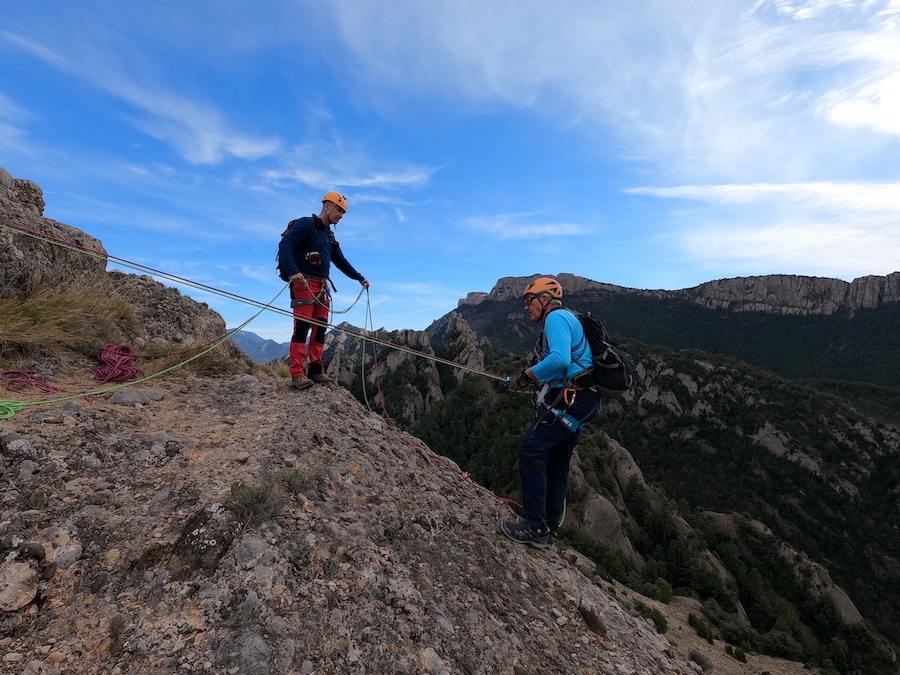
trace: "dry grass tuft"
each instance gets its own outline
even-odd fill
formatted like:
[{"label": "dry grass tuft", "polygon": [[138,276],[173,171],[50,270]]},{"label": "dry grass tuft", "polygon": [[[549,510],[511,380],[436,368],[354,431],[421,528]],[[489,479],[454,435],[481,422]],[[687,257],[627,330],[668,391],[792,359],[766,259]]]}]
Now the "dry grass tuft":
[{"label": "dry grass tuft", "polygon": [[288,505],[288,496],[303,492],[313,485],[320,477],[319,472],[303,472],[298,469],[284,468],[264,473],[259,484],[247,484],[242,482],[232,486],[230,494],[225,504],[239,522],[246,526],[253,527],[278,517]]},{"label": "dry grass tuft", "polygon": [[[98,281],[92,284],[82,284],[72,288],[62,289],[35,282],[26,296],[0,299],[0,359],[7,364],[21,363],[31,360],[53,359],[61,363],[68,361],[73,353],[96,359],[103,345],[125,343],[141,333],[140,321],[131,303],[113,289],[110,284]],[[193,349],[180,345],[150,343],[135,351],[133,365],[149,376],[182,364],[206,347],[200,346]],[[243,354],[236,345],[227,341],[186,364],[192,371],[212,375],[241,372],[247,368],[241,364]]]},{"label": "dry grass tuft", "polygon": [[121,341],[126,333],[137,330],[137,320],[132,306],[102,282],[89,285],[83,285],[75,289],[56,289],[37,282],[25,297],[0,299],[0,357],[25,357],[58,356],[66,350],[74,350],[86,355],[95,355],[103,344]]}]

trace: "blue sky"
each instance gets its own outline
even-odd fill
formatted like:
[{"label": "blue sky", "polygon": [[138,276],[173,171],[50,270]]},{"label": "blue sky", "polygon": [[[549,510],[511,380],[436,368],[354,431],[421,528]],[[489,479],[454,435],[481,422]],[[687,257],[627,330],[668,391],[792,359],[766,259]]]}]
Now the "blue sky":
[{"label": "blue sky", "polygon": [[[109,254],[266,303],[283,287],[274,272],[274,250],[287,220],[319,211],[322,194],[334,188],[348,196],[349,211],[336,230],[347,258],[371,281],[371,314],[375,327],[423,329],[471,291],[489,291],[500,277],[567,272],[632,288],[678,289],[725,277],[784,273],[846,279],[900,270],[900,0],[719,0],[579,1],[481,0],[211,1],[135,3],[31,0],[7,6],[0,29],[0,166],[43,187],[48,216],[101,238]],[[231,328],[256,313],[244,304],[182,286],[182,291],[220,311]],[[247,327],[263,337],[287,342],[291,320],[267,311]],[[334,270],[336,310],[351,305],[360,286]],[[334,320],[367,325],[364,301]]]}]

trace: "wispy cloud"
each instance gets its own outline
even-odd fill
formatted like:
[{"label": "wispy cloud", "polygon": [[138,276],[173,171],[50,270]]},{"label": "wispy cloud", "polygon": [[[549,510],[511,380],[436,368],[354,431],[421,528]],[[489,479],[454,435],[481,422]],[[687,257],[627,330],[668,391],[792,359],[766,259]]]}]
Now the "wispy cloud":
[{"label": "wispy cloud", "polygon": [[770,224],[763,227],[722,223],[718,226],[704,226],[683,231],[678,237],[686,254],[698,260],[706,261],[708,268],[742,269],[753,274],[773,273],[810,274],[849,279],[873,273],[873,269],[888,271],[900,269],[900,247],[892,227],[867,227],[830,222],[800,223],[789,221]]},{"label": "wispy cloud", "polygon": [[900,182],[882,183],[848,182],[809,182],[811,183],[694,185],[667,187],[642,187],[625,189],[625,193],[640,194],[665,198],[687,199],[715,203],[743,204],[755,202],[772,202],[806,204],[814,207],[871,212],[876,211],[890,213],[900,219]]},{"label": "wispy cloud", "polygon": [[[700,185],[665,188],[634,188],[628,192],[686,201],[668,236],[689,258],[703,261],[711,268],[737,266],[751,273],[811,273],[845,278],[869,274],[875,269],[885,273],[900,268],[900,240],[896,235],[900,214],[900,183],[863,183],[820,182],[797,184]],[[691,201],[711,205],[714,209],[691,207]]]},{"label": "wispy cloud", "polygon": [[549,222],[545,220],[534,222],[538,218],[533,214],[499,214],[492,216],[472,216],[464,219],[462,227],[488,237],[500,240],[527,239],[537,239],[547,237],[559,237],[579,235],[587,232],[588,228],[581,224],[565,222]]},{"label": "wispy cloud", "polygon": [[276,152],[282,144],[281,139],[260,137],[233,129],[217,107],[175,93],[160,85],[143,83],[130,73],[135,69],[135,65],[122,63],[107,50],[98,49],[89,43],[72,41],[69,46],[74,53],[67,56],[45,46],[5,31],[0,38],[24,52],[60,70],[118,98],[134,107],[135,113],[131,118],[133,125],[149,135],[171,145],[176,152],[189,162],[199,164],[218,164],[228,157],[256,159]]},{"label": "wispy cloud", "polygon": [[897,76],[900,65],[900,37],[895,0],[815,2],[758,2],[752,6],[738,0],[723,0],[698,11],[692,2],[650,2],[626,7],[613,3],[564,2],[553,4],[459,0],[453,3],[433,3],[426,9],[413,3],[392,3],[389,12],[378,2],[333,9],[348,51],[357,55],[356,69],[362,88],[387,107],[400,90],[413,96],[457,97],[476,102],[500,101],[511,106],[541,110],[560,125],[593,126],[599,142],[614,127],[625,152],[667,174],[691,177],[808,179],[833,165],[835,152],[843,152],[842,162],[852,166],[879,149],[852,134],[855,128],[896,136],[900,123]]}]

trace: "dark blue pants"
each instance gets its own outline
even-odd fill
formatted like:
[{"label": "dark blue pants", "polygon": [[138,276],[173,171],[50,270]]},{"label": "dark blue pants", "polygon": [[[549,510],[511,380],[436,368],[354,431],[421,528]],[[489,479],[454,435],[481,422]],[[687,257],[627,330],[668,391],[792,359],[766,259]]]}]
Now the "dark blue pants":
[{"label": "dark blue pants", "polygon": [[[557,418],[553,411],[542,405],[537,409],[533,423],[525,433],[518,447],[518,457],[521,489],[525,515],[534,529],[541,533],[547,532],[548,527],[555,530],[560,526],[564,513],[568,488],[569,464],[581,432],[580,426],[574,432]],[[583,424],[593,419],[600,409],[599,394],[588,390],[582,390],[577,392],[576,401],[565,411],[573,418]],[[551,390],[546,397],[548,403],[553,401],[557,392]],[[562,408],[561,401],[557,408]]]}]

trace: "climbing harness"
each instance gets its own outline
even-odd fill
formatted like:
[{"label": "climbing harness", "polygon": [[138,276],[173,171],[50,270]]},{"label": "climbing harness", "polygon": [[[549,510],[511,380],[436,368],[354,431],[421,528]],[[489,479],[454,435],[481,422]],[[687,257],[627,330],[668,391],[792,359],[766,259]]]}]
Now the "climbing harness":
[{"label": "climbing harness", "polygon": [[[309,285],[307,278],[303,276],[303,284],[310,293],[310,297],[301,299],[297,299],[292,297],[290,305],[293,308],[315,304],[323,307],[327,306],[330,308],[331,295],[329,291],[327,283],[323,283],[318,291],[314,293]],[[322,281],[330,281],[327,278]],[[291,289],[292,295],[294,290]]]},{"label": "climbing harness", "polygon": [[335,310],[331,305],[331,293],[328,289],[329,283],[335,294],[338,290],[332,280],[328,277],[323,278],[323,283],[318,293],[314,293],[310,287],[306,276],[303,276],[303,284],[312,296],[311,298],[299,299],[291,299],[291,308],[313,304],[317,304],[323,307],[328,306],[330,315],[347,313],[358,303],[366,289],[362,286],[357,297],[346,309],[340,310]]}]

